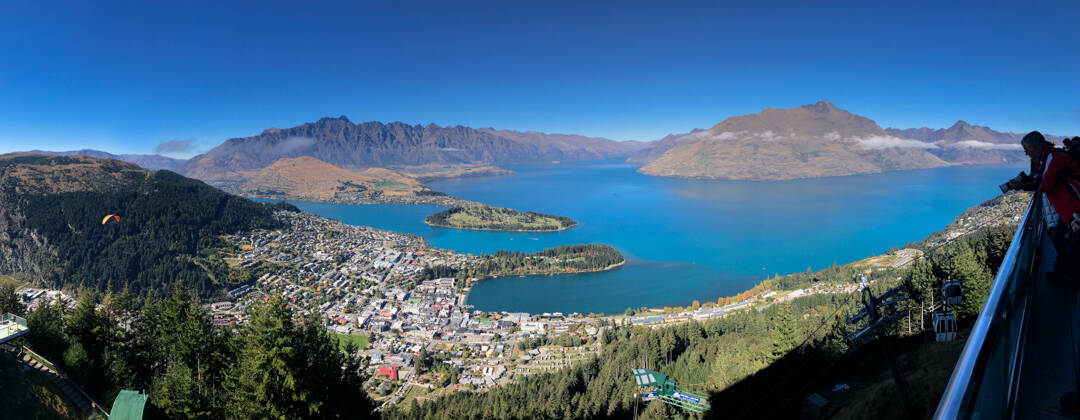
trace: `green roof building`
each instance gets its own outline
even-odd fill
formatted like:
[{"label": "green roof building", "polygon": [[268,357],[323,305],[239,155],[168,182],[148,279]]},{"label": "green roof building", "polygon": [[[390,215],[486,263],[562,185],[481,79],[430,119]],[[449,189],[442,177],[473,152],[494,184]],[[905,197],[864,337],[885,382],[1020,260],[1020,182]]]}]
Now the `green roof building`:
[{"label": "green roof building", "polygon": [[142,420],[143,414],[148,395],[131,390],[121,390],[112,404],[112,408],[109,416],[109,420]]},{"label": "green roof building", "polygon": [[666,404],[694,412],[701,413],[709,409],[709,404],[705,397],[680,390],[676,382],[666,375],[659,372],[647,369],[636,369],[632,371],[636,385],[640,392],[643,401],[659,400]]}]

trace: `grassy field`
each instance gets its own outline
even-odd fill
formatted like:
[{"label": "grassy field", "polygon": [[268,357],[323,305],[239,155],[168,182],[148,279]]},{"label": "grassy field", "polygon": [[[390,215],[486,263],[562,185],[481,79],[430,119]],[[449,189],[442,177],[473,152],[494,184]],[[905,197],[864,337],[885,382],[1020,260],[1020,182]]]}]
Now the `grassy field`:
[{"label": "grassy field", "polygon": [[392,181],[380,180],[374,182],[374,185],[379,188],[390,188],[405,187],[409,187],[406,184],[398,182]]},{"label": "grassy field", "polygon": [[340,345],[343,349],[350,341],[357,345],[358,348],[363,349],[367,348],[369,343],[369,339],[368,335],[364,334],[336,334]]},{"label": "grassy field", "polygon": [[438,388],[433,390],[424,386],[416,385],[410,386],[403,398],[397,405],[401,407],[410,407],[409,403],[414,400],[420,405],[436,399],[441,396],[451,393],[451,391],[444,388]]},{"label": "grassy field", "polygon": [[16,282],[15,278],[8,275],[0,274],[0,284],[15,284],[21,287],[17,281]]}]

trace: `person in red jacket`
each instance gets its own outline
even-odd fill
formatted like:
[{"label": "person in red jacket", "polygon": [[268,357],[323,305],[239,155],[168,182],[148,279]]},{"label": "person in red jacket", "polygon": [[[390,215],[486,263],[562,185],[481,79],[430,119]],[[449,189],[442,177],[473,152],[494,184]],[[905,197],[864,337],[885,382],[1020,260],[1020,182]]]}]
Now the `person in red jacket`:
[{"label": "person in red jacket", "polygon": [[1051,238],[1058,255],[1055,262],[1056,278],[1066,273],[1074,274],[1076,256],[1073,251],[1074,246],[1065,238],[1077,236],[1070,231],[1080,216],[1080,164],[1067,153],[1054,147],[1037,131],[1031,131],[1020,141],[1024,151],[1031,159],[1031,174],[1020,180],[1009,181],[1008,186],[1012,189],[1035,191],[1038,199],[1042,201],[1042,217],[1051,234]]}]

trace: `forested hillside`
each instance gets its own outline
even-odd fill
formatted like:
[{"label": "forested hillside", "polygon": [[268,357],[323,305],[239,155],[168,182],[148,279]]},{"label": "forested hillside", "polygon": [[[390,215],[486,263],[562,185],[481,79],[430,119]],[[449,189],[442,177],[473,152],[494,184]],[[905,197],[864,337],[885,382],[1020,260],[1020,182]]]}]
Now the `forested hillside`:
[{"label": "forested hillside", "polygon": [[[248,281],[253,272],[229,269],[216,254],[230,247],[218,236],[256,228],[274,228],[280,224],[271,217],[274,208],[292,207],[286,204],[269,205],[226,194],[199,181],[186,178],[168,171],[149,172],[124,162],[78,157],[52,157],[24,155],[0,158],[0,177],[3,199],[0,208],[0,234],[8,241],[0,246],[0,270],[29,281],[49,286],[74,288],[80,285],[99,291],[128,289],[137,294],[151,290],[168,290],[171,283],[180,282],[193,288],[202,296],[213,295],[230,286]],[[118,217],[103,223],[103,218],[110,213]]]}]

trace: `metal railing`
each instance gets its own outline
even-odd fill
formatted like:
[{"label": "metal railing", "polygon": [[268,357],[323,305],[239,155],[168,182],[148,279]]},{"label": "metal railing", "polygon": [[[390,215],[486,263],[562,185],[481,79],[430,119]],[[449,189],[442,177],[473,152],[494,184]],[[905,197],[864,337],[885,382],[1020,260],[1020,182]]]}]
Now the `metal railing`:
[{"label": "metal railing", "polygon": [[934,419],[1009,418],[1016,407],[1020,369],[1025,343],[1025,334],[1033,272],[1038,266],[1039,251],[1045,228],[1038,194],[1035,194],[1018,228],[999,268],[981,311],[969,336],[936,411]]},{"label": "metal railing", "polygon": [[105,406],[95,400],[80,387],[67,375],[54,364],[47,359],[31,350],[31,349],[25,346],[21,346],[21,350],[30,355],[55,373],[59,377],[67,381],[69,385],[87,400],[90,404],[93,410],[95,410],[106,418],[109,418],[109,413],[105,408]]},{"label": "metal railing", "polygon": [[28,330],[27,322],[24,318],[8,313],[3,313],[0,317],[0,339],[2,339],[16,335]]}]

